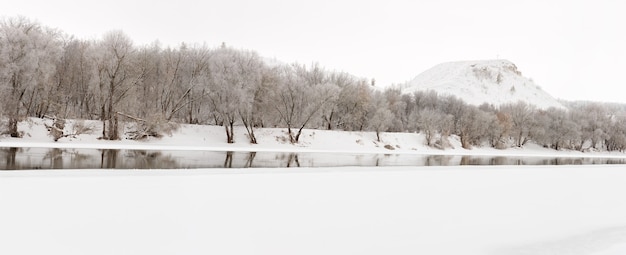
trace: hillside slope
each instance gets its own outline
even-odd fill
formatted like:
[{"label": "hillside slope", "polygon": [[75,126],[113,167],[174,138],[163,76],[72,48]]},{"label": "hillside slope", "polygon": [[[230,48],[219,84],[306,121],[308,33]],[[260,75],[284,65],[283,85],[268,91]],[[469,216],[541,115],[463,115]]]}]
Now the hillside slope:
[{"label": "hillside slope", "polygon": [[434,90],[440,94],[451,95],[458,97],[470,104],[477,105],[488,103],[498,106],[502,104],[523,101],[545,110],[550,107],[565,108],[562,104],[543,90],[530,79],[523,76],[514,63],[507,60],[486,60],[484,61],[470,61],[442,63],[420,74],[406,84],[403,93],[412,93],[416,91]]}]

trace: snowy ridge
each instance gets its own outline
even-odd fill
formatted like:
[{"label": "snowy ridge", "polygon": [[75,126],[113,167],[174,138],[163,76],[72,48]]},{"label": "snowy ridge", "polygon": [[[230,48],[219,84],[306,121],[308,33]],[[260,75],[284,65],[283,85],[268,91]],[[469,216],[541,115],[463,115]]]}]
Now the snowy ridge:
[{"label": "snowy ridge", "polygon": [[487,103],[497,106],[508,103],[515,103],[519,101],[523,101],[542,109],[553,107],[564,109],[565,107],[554,98],[544,91],[530,79],[523,76],[515,64],[507,60],[487,60],[483,61],[467,61],[442,63],[420,74],[406,84],[403,93],[432,90],[443,95],[452,95],[460,98],[471,105],[479,105]]}]

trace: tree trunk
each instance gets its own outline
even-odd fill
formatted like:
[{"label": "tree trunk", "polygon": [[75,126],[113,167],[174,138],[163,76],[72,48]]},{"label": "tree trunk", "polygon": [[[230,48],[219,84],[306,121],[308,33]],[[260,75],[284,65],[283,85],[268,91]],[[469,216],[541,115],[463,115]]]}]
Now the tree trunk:
[{"label": "tree trunk", "polygon": [[114,120],[111,114],[109,113],[110,117],[109,115],[108,124],[109,128],[107,134],[107,139],[110,140],[115,140],[117,139],[116,135],[117,135],[115,131],[116,129],[116,127],[114,123]]},{"label": "tree trunk", "polygon": [[232,121],[228,121],[228,123],[224,123],[224,125],[227,137],[227,143],[234,143],[234,128],[233,126],[234,122]]},{"label": "tree trunk", "polygon": [[16,138],[20,137],[20,135],[18,131],[18,126],[17,128],[18,121],[17,117],[12,116],[10,117],[9,118],[8,129],[10,136]]},{"label": "tree trunk", "polygon": [[107,138],[106,133],[106,121],[104,120],[102,120],[102,139],[106,139]]},{"label": "tree trunk", "polygon": [[113,136],[113,140],[118,140],[120,139],[119,132],[119,127],[118,118],[119,120],[117,113],[115,113],[114,115],[114,119]]},{"label": "tree trunk", "polygon": [[299,141],[299,139],[302,133],[302,131],[305,126],[303,124],[303,126],[299,128],[298,133],[296,135],[295,139],[295,143],[298,143]]},{"label": "tree trunk", "polygon": [[250,125],[249,129],[247,126],[246,129],[247,129],[250,141],[250,143],[255,144],[257,144],[257,142],[254,132],[253,128]]},{"label": "tree trunk", "polygon": [[467,149],[471,149],[470,143],[469,143],[467,135],[466,136],[465,132],[461,132],[460,136],[462,148]]},{"label": "tree trunk", "polygon": [[290,125],[288,125],[288,133],[290,141],[290,143],[295,144],[293,143],[297,143],[297,141],[295,137],[293,135],[292,130]]},{"label": "tree trunk", "polygon": [[331,113],[328,119],[327,120],[327,128],[328,130],[332,130],[332,121],[334,113],[334,111],[332,112]]},{"label": "tree trunk", "polygon": [[249,139],[251,144],[257,144],[257,141],[254,132],[254,127],[252,123],[253,122],[246,118],[240,112],[241,119],[245,127],[248,134]]}]

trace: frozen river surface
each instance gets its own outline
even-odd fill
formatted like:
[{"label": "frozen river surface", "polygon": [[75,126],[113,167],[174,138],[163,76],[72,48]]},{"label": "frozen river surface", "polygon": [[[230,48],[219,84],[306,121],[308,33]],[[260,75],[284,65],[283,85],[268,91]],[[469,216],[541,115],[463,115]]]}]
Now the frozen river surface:
[{"label": "frozen river surface", "polygon": [[136,170],[119,171],[101,170],[68,170],[0,171],[0,254],[28,255],[49,254],[69,255],[142,254],[160,255],[171,254],[266,254],[270,255],[293,254],[465,254],[509,255],[524,254],[591,254],[595,255],[626,254],[626,171],[622,165],[568,165],[564,166],[444,166],[422,167],[357,167],[220,169]]}]

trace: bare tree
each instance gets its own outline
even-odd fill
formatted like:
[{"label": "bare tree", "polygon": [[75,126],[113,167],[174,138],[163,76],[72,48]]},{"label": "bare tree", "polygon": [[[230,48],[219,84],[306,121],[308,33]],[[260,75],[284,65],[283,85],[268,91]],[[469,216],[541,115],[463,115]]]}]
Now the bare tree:
[{"label": "bare tree", "polygon": [[408,124],[408,109],[412,108],[411,104],[406,101],[411,97],[408,95],[403,95],[399,89],[395,88],[386,88],[383,94],[388,103],[388,109],[392,112],[394,116],[388,130],[395,132],[402,132],[407,130]]},{"label": "bare tree", "polygon": [[170,119],[177,114],[182,112],[182,118],[187,123],[191,124],[206,123],[202,118],[209,115],[211,109],[209,104],[204,103],[208,90],[208,85],[210,82],[209,58],[211,57],[211,50],[205,45],[197,47],[191,48],[184,44],[179,49],[181,56],[177,56],[178,59],[176,65],[175,73],[171,84],[175,89],[167,95],[173,94],[173,100],[169,100],[164,109],[169,109],[166,119]]},{"label": "bare tree", "polygon": [[360,131],[364,130],[369,112],[372,108],[371,105],[373,102],[373,92],[365,80],[362,80],[347,84],[341,88],[341,91],[332,112],[328,118],[327,117],[328,128],[334,127],[349,131]]},{"label": "bare tree", "polygon": [[[278,89],[274,95],[274,108],[287,128],[289,137],[291,143],[297,143],[303,130],[311,120],[319,114],[321,109],[335,98],[337,94],[337,87],[332,84],[325,84],[313,83],[319,81],[315,78],[307,78],[301,67],[295,66],[285,66],[280,71],[280,84]],[[297,128],[297,132],[294,134],[293,128]]]},{"label": "bare tree", "polygon": [[128,95],[132,88],[132,84],[137,83],[139,80],[133,72],[133,55],[135,51],[131,40],[125,34],[120,31],[114,31],[106,34],[103,39],[96,47],[96,63],[97,83],[93,85],[97,88],[97,93],[100,105],[100,118],[103,123],[103,138],[112,140],[116,140],[120,139],[119,130],[119,117],[117,113],[120,109],[119,105]]},{"label": "bare tree", "polygon": [[0,92],[3,112],[8,118],[8,134],[13,137],[20,137],[16,124],[23,118],[34,112],[40,96],[39,92],[44,92],[51,83],[56,61],[60,53],[60,45],[56,42],[57,33],[25,18],[20,17],[0,21]]},{"label": "bare tree", "polygon": [[68,38],[63,41],[63,53],[56,64],[56,71],[54,76],[55,82],[54,90],[51,94],[46,107],[51,107],[52,114],[64,118],[70,118],[91,119],[94,115],[94,93],[89,86],[90,82],[95,79],[94,69],[93,54],[93,43],[89,41],[84,41],[71,38]]},{"label": "bare tree", "polygon": [[409,118],[416,131],[420,132],[424,134],[426,139],[426,146],[433,146],[437,134],[442,131],[441,128],[441,121],[445,114],[434,109],[430,108],[426,108],[421,110],[413,112]]},{"label": "bare tree", "polygon": [[256,139],[251,125],[253,121],[255,92],[257,92],[260,86],[262,74],[261,72],[262,64],[258,57],[255,53],[239,51],[223,46],[212,54],[209,67],[211,80],[209,84],[210,91],[208,95],[214,111],[222,122],[226,132],[228,143],[234,143],[234,125],[239,116],[245,125],[252,143],[256,143]]},{"label": "bare tree", "polygon": [[372,112],[372,116],[369,119],[367,129],[371,130],[376,132],[377,140],[379,142],[381,142],[380,133],[385,132],[392,126],[394,118],[396,117],[390,109],[389,111],[389,104],[384,97],[380,97],[379,101],[375,104],[375,108]]},{"label": "bare tree", "polygon": [[505,104],[500,107],[500,111],[508,115],[511,121],[512,127],[512,133],[515,143],[517,147],[521,147],[527,143],[531,138],[530,134],[533,132],[533,128],[536,126],[536,122],[534,121],[535,107],[524,102],[520,101],[520,102],[512,104]]},{"label": "bare tree", "polygon": [[580,126],[570,118],[570,115],[562,109],[550,108],[543,113],[538,113],[541,115],[545,115],[546,117],[543,122],[545,126],[544,132],[546,142],[548,142],[549,146],[556,150],[565,149],[574,149],[582,145],[574,141],[581,141],[580,137],[581,135],[580,130]]},{"label": "bare tree", "polygon": [[[610,122],[608,110],[602,105],[598,103],[587,103],[584,105],[574,107],[571,112],[571,118],[580,124],[581,134],[583,142],[589,142],[588,145],[590,149],[596,149],[603,146],[603,142],[608,138],[608,126]],[[586,149],[581,146],[581,150]]]}]

